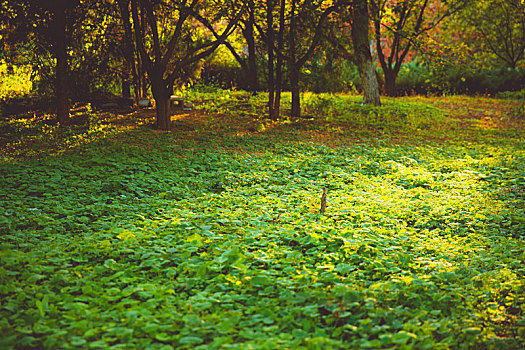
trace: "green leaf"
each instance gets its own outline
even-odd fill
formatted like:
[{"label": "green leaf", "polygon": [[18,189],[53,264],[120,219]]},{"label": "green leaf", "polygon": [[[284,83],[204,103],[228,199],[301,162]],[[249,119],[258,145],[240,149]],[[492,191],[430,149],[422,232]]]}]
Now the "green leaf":
[{"label": "green leaf", "polygon": [[481,328],[477,327],[467,327],[469,328],[464,328],[464,330],[466,333],[473,334],[478,334],[482,332]]},{"label": "green leaf", "polygon": [[179,341],[180,344],[187,344],[192,345],[199,344],[203,342],[203,339],[193,336],[186,336],[179,339]]},{"label": "green leaf", "polygon": [[268,277],[264,275],[260,275],[253,277],[250,281],[251,285],[254,287],[263,287],[270,284],[270,281]]},{"label": "green leaf", "polygon": [[172,339],[172,336],[171,336],[166,333],[162,332],[160,333],[156,333],[154,337],[158,340],[164,342],[166,342]]}]

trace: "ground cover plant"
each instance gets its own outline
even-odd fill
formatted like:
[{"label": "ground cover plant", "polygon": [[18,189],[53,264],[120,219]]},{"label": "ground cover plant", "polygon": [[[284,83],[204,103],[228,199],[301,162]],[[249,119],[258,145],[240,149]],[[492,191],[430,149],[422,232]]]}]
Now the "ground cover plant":
[{"label": "ground cover plant", "polygon": [[[197,110],[174,115],[173,132],[153,131],[154,110],[101,112],[85,108],[77,112],[84,122],[61,129],[47,123],[51,116],[30,114],[2,121],[0,180],[0,348],[252,349],[299,348],[312,349],[389,348],[424,349],[472,348],[517,349],[525,347],[525,242],[525,158],[522,117],[514,113],[519,101],[462,97],[386,99],[383,107],[363,107],[357,97],[338,95],[304,95],[305,116],[299,120],[268,121],[263,118],[264,98],[234,91],[187,92]],[[327,189],[327,212],[319,214],[322,189]]]}]

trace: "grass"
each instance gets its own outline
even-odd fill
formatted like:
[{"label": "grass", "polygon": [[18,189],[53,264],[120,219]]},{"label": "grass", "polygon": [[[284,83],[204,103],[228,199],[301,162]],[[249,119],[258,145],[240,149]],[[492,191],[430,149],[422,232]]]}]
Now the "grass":
[{"label": "grass", "polygon": [[[263,119],[264,99],[235,91],[187,92],[198,111],[174,116],[174,131],[167,133],[151,130],[153,111],[114,113],[79,111],[90,123],[66,128],[44,127],[50,116],[27,115],[3,122],[2,161],[0,168],[0,299],[0,347],[5,348],[31,348],[266,349],[411,348],[420,349],[479,348],[516,349],[525,347],[524,297],[525,161],[522,119],[512,115],[513,101],[459,97],[386,99],[383,108],[361,107],[357,96],[304,95],[305,119],[271,122]],[[318,214],[322,187],[328,188],[328,203],[325,215]]]}]

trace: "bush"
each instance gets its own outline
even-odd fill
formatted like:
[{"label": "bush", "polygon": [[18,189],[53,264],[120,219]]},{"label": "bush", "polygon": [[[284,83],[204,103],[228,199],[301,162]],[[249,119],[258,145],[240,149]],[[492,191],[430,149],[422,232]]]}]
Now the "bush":
[{"label": "bush", "polygon": [[493,95],[503,91],[517,91],[522,89],[525,85],[525,70],[521,69],[514,69],[502,68],[496,69],[472,70],[456,68],[449,73],[449,79],[454,93],[473,94],[489,94]]},{"label": "bush", "polygon": [[431,134],[445,125],[445,113],[439,109],[422,103],[412,102],[405,102],[401,100],[393,99],[385,99],[382,106],[377,107],[368,105],[362,105],[360,97],[340,95],[335,95],[321,94],[317,95],[311,94],[305,94],[304,99],[304,104],[306,112],[318,118],[325,118],[326,120],[347,123],[354,126],[358,129],[364,129],[370,127],[378,128],[385,131],[394,131],[408,133],[418,132]]},{"label": "bush", "polygon": [[9,65],[3,62],[0,62],[0,102],[10,98],[22,96],[30,93],[32,89],[33,85],[31,80],[32,70],[30,66],[21,66]]},{"label": "bush", "polygon": [[201,72],[201,80],[198,84],[217,86],[226,89],[237,87],[241,89],[248,89],[247,80],[242,78],[244,74],[242,70],[239,66],[232,63],[222,62],[212,62],[204,65],[204,66]]},{"label": "bush", "polygon": [[331,59],[327,60],[315,60],[306,65],[303,71],[303,78],[301,82],[303,90],[311,91],[317,93],[356,92],[356,87],[359,86],[359,77],[356,66],[352,63],[341,59]]},{"label": "bush", "polygon": [[477,69],[470,67],[453,67],[445,71],[438,71],[430,69],[425,65],[415,60],[404,65],[399,73],[396,82],[397,91],[399,95],[424,94],[434,93],[441,94],[445,93],[460,94],[487,94],[494,95],[506,91],[519,91],[525,87],[525,69],[519,69],[498,68],[486,69]]},{"label": "bush", "polygon": [[432,73],[422,64],[416,60],[415,60],[404,65],[401,69],[396,80],[396,84],[399,95],[427,94],[433,92],[432,83]]},{"label": "bush", "polygon": [[523,89],[519,91],[506,91],[500,92],[496,94],[496,97],[502,99],[515,99],[513,100],[525,99],[525,89]]}]

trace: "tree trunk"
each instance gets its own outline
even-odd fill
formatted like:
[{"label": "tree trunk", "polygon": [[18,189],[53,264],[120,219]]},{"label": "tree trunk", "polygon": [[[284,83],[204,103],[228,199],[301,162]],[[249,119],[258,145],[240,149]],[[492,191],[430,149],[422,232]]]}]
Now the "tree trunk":
[{"label": "tree trunk", "polygon": [[127,74],[123,74],[121,83],[121,91],[122,97],[126,98],[130,98],[131,96],[131,85],[129,81],[128,80],[128,76]]},{"label": "tree trunk", "polygon": [[250,8],[249,19],[246,25],[245,31],[244,35],[246,39],[248,48],[248,80],[250,85],[250,89],[252,94],[256,94],[259,89],[258,82],[257,70],[256,59],[256,48],[254,35],[255,11],[253,0],[250,0]]},{"label": "tree trunk", "polygon": [[161,76],[156,76],[151,78],[152,90],[153,96],[155,100],[156,110],[156,125],[157,129],[167,131],[171,130],[171,118],[170,114],[169,105],[170,92]]},{"label": "tree trunk", "polygon": [[277,119],[277,116],[275,115],[274,100],[275,85],[274,78],[274,54],[273,49],[274,41],[273,18],[273,9],[274,5],[273,0],[267,0],[267,39],[268,61],[268,88],[269,98],[268,102],[269,114],[269,118],[273,120]]},{"label": "tree trunk", "polygon": [[358,68],[363,96],[363,103],[376,106],[381,106],[379,87],[376,74],[375,66],[371,60],[366,60],[357,66]]},{"label": "tree trunk", "polygon": [[155,98],[156,106],[156,124],[158,130],[169,131],[171,128],[171,120],[169,110],[169,100],[166,98]]},{"label": "tree trunk", "polygon": [[292,0],[291,3],[290,21],[289,40],[289,50],[290,54],[289,65],[289,70],[292,99],[291,112],[291,118],[300,118],[301,111],[300,106],[300,99],[299,76],[299,71],[300,67],[297,62],[296,57],[297,57],[296,46],[296,21],[295,14],[296,4],[296,0]]},{"label": "tree trunk", "polygon": [[68,59],[66,38],[66,7],[58,5],[55,11],[55,22],[56,30],[54,36],[55,40],[56,72],[55,93],[57,112],[57,119],[60,125],[66,125],[69,121],[69,106],[68,83]]},{"label": "tree trunk", "polygon": [[301,115],[300,100],[299,73],[299,68],[294,64],[290,64],[290,80],[292,100],[291,103],[291,118],[300,118]]},{"label": "tree trunk", "polygon": [[395,82],[397,77],[397,73],[394,71],[386,70],[385,72],[384,70],[385,86],[385,91],[386,95],[391,96],[393,97],[397,95],[396,86]]},{"label": "tree trunk", "polygon": [[280,116],[280,108],[282,87],[283,65],[283,59],[281,54],[283,50],[284,44],[284,38],[285,16],[285,10],[286,0],[280,0],[279,19],[279,28],[277,40],[277,51],[279,54],[276,61],[276,72],[275,91],[274,112],[277,120]]},{"label": "tree trunk", "polygon": [[135,95],[137,95],[137,90],[134,65],[135,65],[135,57],[134,53],[132,29],[130,19],[129,0],[119,0],[118,3],[121,17],[124,28],[124,35],[122,40],[123,49],[124,71],[122,74],[122,96],[126,98],[131,98],[131,83],[129,79],[131,76],[135,87]]},{"label": "tree trunk", "polygon": [[360,78],[361,86],[363,94],[363,103],[378,106],[381,104],[380,100],[379,85],[376,77],[376,73],[370,50],[370,44],[368,35],[369,29],[369,17],[367,4],[367,0],[353,0],[353,6],[354,10],[352,27],[351,28],[351,33],[355,54],[355,62],[357,66]]}]

